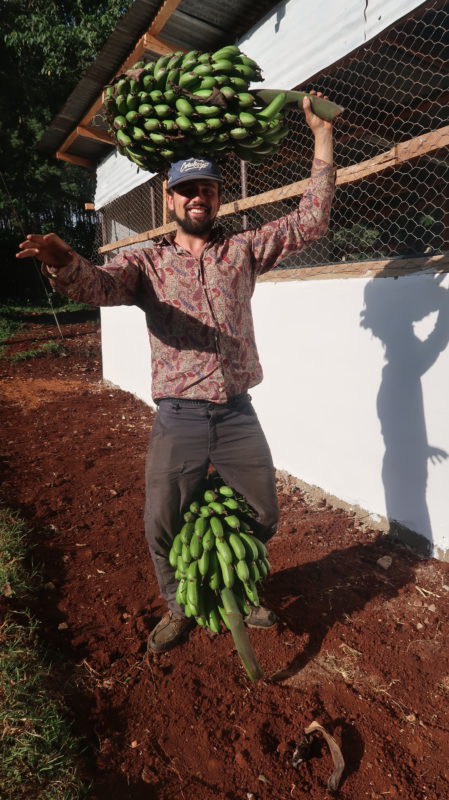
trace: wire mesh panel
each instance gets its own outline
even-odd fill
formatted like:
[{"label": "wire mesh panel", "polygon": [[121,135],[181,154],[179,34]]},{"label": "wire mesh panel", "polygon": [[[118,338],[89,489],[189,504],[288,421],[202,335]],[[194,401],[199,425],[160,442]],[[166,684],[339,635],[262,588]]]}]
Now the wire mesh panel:
[{"label": "wire mesh panel", "polygon": [[[449,47],[448,4],[432,0],[305,84],[296,88],[305,91],[316,89],[346,108],[335,124],[335,159],[338,175],[329,234],[300,254],[286,259],[279,268],[440,253],[449,249],[449,208],[447,203],[449,182]],[[244,198],[254,198],[249,208],[221,216],[220,223],[229,232],[258,226],[294,209],[299,199],[294,191],[280,201],[261,204],[259,194],[306,179],[309,174],[312,154],[312,136],[300,110],[292,108],[287,115],[289,130],[278,153],[267,158],[262,165],[254,166],[231,155],[221,167],[225,178],[222,205]],[[165,223],[162,174],[104,207],[98,246],[161,227]]]}]

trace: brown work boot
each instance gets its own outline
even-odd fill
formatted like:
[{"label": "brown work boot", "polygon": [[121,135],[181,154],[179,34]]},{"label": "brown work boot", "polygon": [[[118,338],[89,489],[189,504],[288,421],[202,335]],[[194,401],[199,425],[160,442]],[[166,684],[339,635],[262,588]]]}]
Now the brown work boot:
[{"label": "brown work boot", "polygon": [[279,619],[273,610],[263,606],[259,606],[257,607],[252,607],[250,612],[244,619],[245,624],[249,627],[258,628],[268,628],[274,626]]},{"label": "brown work boot", "polygon": [[185,617],[176,617],[171,610],[167,612],[162,618],[150,634],[147,641],[147,649],[157,653],[164,652],[177,645],[184,637],[187,632],[193,627],[194,623],[192,619]]}]

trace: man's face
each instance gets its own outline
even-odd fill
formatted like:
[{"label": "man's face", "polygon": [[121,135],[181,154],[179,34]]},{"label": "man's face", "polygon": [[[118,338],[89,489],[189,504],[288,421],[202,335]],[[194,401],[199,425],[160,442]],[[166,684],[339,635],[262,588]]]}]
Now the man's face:
[{"label": "man's face", "polygon": [[209,232],[212,227],[220,205],[220,190],[218,182],[210,179],[185,181],[174,187],[171,194],[167,194],[167,204],[179,227],[186,233],[201,236]]}]

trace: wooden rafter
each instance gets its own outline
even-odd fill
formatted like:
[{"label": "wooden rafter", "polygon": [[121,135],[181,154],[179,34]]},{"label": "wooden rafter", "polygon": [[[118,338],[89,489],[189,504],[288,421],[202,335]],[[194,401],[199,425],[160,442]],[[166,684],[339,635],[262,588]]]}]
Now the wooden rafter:
[{"label": "wooden rafter", "polygon": [[[149,28],[140,38],[130,54],[117,71],[115,75],[119,75],[141,58],[147,49],[162,55],[175,50],[185,50],[185,48],[174,46],[156,36],[164,26],[181,1],[182,0],[165,0],[158,11]],[[80,123],[64,141],[56,154],[58,158],[62,158],[75,139],[80,135],[90,135],[80,131],[89,128],[88,123],[102,107],[104,102],[104,96],[102,91],[82,119]],[[108,144],[114,144],[111,136],[108,141],[100,136],[96,138]],[[74,163],[91,167],[91,162],[86,160],[86,165],[77,160]],[[91,125],[91,130],[95,130]],[[64,160],[72,160],[67,158]]]},{"label": "wooden rafter", "polygon": [[94,170],[96,166],[95,162],[81,157],[65,153],[66,152],[58,151],[56,153],[56,158],[60,160],[64,160],[75,164],[81,166]]}]

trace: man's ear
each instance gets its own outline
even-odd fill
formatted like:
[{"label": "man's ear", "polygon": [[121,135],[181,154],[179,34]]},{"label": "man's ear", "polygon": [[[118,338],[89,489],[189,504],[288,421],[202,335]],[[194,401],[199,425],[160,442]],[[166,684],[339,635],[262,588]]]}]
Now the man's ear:
[{"label": "man's ear", "polygon": [[167,207],[170,211],[174,211],[173,195],[171,191],[166,193],[166,199]]}]

